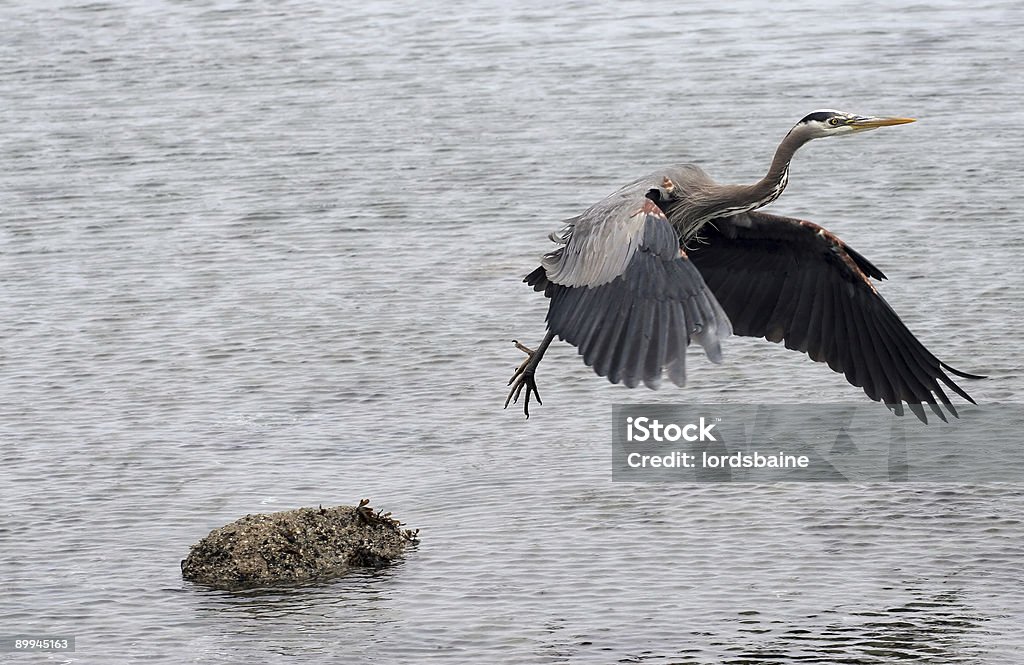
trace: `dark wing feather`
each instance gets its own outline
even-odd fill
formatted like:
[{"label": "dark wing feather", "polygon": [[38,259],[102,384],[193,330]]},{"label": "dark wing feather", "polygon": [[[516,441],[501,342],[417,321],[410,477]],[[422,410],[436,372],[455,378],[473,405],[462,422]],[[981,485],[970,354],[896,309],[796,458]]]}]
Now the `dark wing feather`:
[{"label": "dark wing feather", "polygon": [[920,404],[930,404],[938,414],[937,401],[956,413],[942,385],[974,404],[974,400],[950,378],[949,373],[966,378],[983,378],[954,370],[931,354],[904,324],[888,303],[880,296],[869,278],[885,279],[880,270],[830,232],[810,222],[757,212],[714,220],[703,228],[688,255],[732,321],[734,333],[784,342],[787,348],[798,350],[844,374],[851,384],[863,388],[869,398],[897,406],[906,401],[921,418]]},{"label": "dark wing feather", "polygon": [[[648,199],[642,198],[630,215],[631,221],[618,221],[620,228],[632,228],[631,236],[624,239],[631,249],[621,273],[602,283],[585,286],[558,284],[543,265],[523,280],[549,297],[548,327],[562,339],[577,347],[585,363],[612,382],[634,387],[641,382],[654,389],[659,385],[664,371],[676,385],[685,385],[685,352],[691,340],[698,341],[713,362],[721,361],[720,340],[731,333],[728,318],[679,244],[678,234],[658,206]],[[567,236],[565,246],[546,256],[546,265],[561,265],[559,252],[573,251],[573,239]],[[573,259],[576,274],[587,270],[587,260],[601,260],[587,255],[596,249],[579,252]]]}]

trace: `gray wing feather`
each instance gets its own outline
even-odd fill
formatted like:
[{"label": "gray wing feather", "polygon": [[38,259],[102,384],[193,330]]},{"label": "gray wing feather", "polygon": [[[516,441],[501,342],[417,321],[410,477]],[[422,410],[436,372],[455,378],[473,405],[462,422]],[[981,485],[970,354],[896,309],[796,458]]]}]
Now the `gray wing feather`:
[{"label": "gray wing feather", "polygon": [[551,235],[551,239],[563,246],[541,258],[549,281],[569,287],[596,286],[607,283],[624,273],[632,258],[643,241],[645,215],[640,213],[646,200],[641,181],[637,181],[599,202],[579,216],[569,220],[559,232]]},{"label": "gray wing feather", "polygon": [[[592,206],[580,215],[569,220],[558,232],[551,234],[550,239],[562,246],[541,258],[548,281],[570,287],[597,286],[608,283],[625,272],[641,244],[671,252],[666,258],[674,258],[679,246],[677,237],[668,240],[670,234],[676,233],[671,225],[659,225],[653,229],[645,225],[646,216],[642,212],[649,199],[645,195],[652,189],[661,189],[665,181],[686,189],[698,189],[712,182],[700,168],[691,164],[680,164],[649,174],[634,181]],[[645,238],[644,233],[663,233],[660,239]]]},{"label": "gray wing feather", "polygon": [[[650,388],[658,387],[664,370],[674,384],[681,386],[686,382],[685,352],[691,340],[698,341],[713,362],[721,362],[721,339],[731,334],[731,323],[695,267],[680,248],[677,232],[659,208],[650,200],[644,199],[634,213],[620,220],[608,220],[615,228],[614,232],[602,236],[599,229],[590,226],[588,237],[597,243],[620,234],[628,236],[629,255],[623,258],[617,253],[613,260],[593,268],[582,261],[583,253],[577,253],[572,261],[558,255],[572,249],[572,241],[552,254],[550,265],[557,269],[564,266],[560,279],[570,282],[556,280],[545,265],[527,279],[536,286],[542,284],[551,300],[548,313],[548,327],[562,339],[578,347],[585,363],[610,381],[633,387],[642,382]],[[625,261],[625,266],[610,275],[619,261]]]}]

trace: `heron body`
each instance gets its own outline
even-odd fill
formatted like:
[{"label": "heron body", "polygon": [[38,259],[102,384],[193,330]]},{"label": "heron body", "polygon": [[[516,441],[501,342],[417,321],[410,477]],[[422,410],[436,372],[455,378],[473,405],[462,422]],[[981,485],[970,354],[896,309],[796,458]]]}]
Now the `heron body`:
[{"label": "heron body", "polygon": [[797,150],[810,140],[910,122],[907,118],[879,118],[826,110],[808,114],[783,139],[764,178],[750,185],[719,185],[695,164],[668,167],[636,180],[571,219],[550,238],[558,244],[524,280],[549,298],[547,334],[535,352],[520,346],[529,355],[513,377],[506,407],[526,390],[524,410],[528,417],[531,392],[540,401],[534,376],[537,366],[555,336],[577,347],[585,363],[613,383],[657,388],[665,375],[679,387],[686,383],[686,346],[697,341],[712,362],[722,362],[721,342],[732,333],[773,340],[829,365],[874,400],[882,401],[901,414],[904,401],[923,420],[925,403],[942,418],[939,402],[957,414],[942,386],[974,402],[948,375],[982,378],[955,370],[937,359],[914,336],[877,291],[871,279],[885,279],[882,271],[831,233],[814,223],[758,211],[779,197],[788,183],[790,161]]}]

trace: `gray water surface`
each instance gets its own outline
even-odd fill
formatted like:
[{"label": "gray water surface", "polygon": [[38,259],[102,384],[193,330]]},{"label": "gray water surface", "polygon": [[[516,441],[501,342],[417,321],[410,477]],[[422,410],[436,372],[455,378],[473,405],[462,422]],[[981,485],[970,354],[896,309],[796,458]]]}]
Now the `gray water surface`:
[{"label": "gray water surface", "polygon": [[[151,2],[131,4],[3,3],[0,7],[0,570],[0,632],[76,635],[76,653],[21,656],[22,661],[103,662],[790,663],[1010,663],[1022,651],[1024,488],[1004,485],[713,485],[612,483],[610,405],[625,402],[830,402],[865,398],[840,375],[765,340],[730,339],[720,367],[693,353],[687,389],[629,390],[594,376],[568,345],[555,344],[537,375],[544,400],[529,421],[503,405],[506,380],[521,358],[510,339],[532,344],[543,336],[545,301],[522,283],[561,221],[633,178],[670,162],[697,161],[722,182],[760,178],[778,141],[799,117],[819,108],[919,117],[919,123],[804,147],[793,163],[789,188],[771,210],[824,223],[888,274],[881,292],[936,355],[958,368],[992,377],[964,386],[982,403],[1014,401],[1022,390],[1021,165],[1024,154],[1024,7],[1018,2],[781,2],[509,3]],[[364,496],[421,530],[422,543],[397,566],[315,587],[248,593],[210,592],[181,581],[178,562],[207,531],[244,515],[312,505],[353,504]]]}]

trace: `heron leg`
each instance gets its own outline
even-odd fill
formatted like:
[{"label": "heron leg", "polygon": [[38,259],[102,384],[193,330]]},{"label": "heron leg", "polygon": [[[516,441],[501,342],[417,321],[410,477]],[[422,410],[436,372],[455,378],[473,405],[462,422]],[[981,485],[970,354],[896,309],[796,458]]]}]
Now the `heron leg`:
[{"label": "heron leg", "polygon": [[527,354],[527,358],[519,366],[508,383],[511,388],[505,403],[505,409],[511,403],[516,403],[525,387],[524,412],[529,419],[529,404],[531,392],[535,397],[538,404],[542,404],[535,379],[535,372],[537,367],[548,347],[554,338],[555,334],[549,330],[536,350],[532,350],[517,341],[513,340],[517,348]]}]

